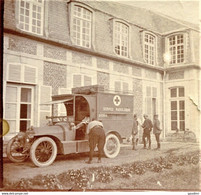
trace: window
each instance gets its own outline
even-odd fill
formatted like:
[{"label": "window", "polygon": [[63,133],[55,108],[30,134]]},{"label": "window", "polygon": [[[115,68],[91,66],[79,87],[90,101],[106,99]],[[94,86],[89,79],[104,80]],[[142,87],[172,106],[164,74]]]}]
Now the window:
[{"label": "window", "polygon": [[19,28],[22,30],[36,34],[42,35],[43,31],[43,0],[20,0],[19,3]]},{"label": "window", "polygon": [[176,130],[178,128],[180,130],[184,130],[185,128],[185,109],[184,92],[184,88],[182,87],[176,87],[178,88],[174,88],[170,89],[170,95],[171,99],[170,103],[171,113],[171,130]]},{"label": "window", "polygon": [[91,48],[91,41],[92,21],[92,12],[85,8],[81,6],[75,5],[73,5],[72,18],[72,36],[71,34],[72,38],[74,44],[80,46],[88,48]]},{"label": "window", "polygon": [[73,87],[87,86],[92,85],[92,78],[89,76],[79,74],[75,74],[74,76],[73,74]]},{"label": "window", "polygon": [[170,64],[175,64],[184,62],[184,35],[182,34],[178,34],[180,35],[174,35],[168,38],[168,47],[170,48],[168,48],[171,58]]},{"label": "window", "polygon": [[144,38],[144,58],[146,62],[147,63],[153,65],[155,65],[156,61],[156,37],[151,34],[147,33],[145,33]]},{"label": "window", "polygon": [[29,86],[25,86],[14,85],[8,84],[6,88],[5,108],[5,118],[8,122],[10,126],[11,132],[11,133],[15,133],[18,131],[25,131],[32,125],[33,121],[33,94],[33,87]]},{"label": "window", "polygon": [[116,93],[119,93],[123,92],[124,94],[129,93],[129,84],[126,82],[119,81],[115,81],[114,84],[114,88]]},{"label": "window", "polygon": [[115,53],[121,56],[128,57],[128,50],[129,34],[129,29],[128,25],[124,24],[125,23],[115,21],[114,24],[114,45]]}]

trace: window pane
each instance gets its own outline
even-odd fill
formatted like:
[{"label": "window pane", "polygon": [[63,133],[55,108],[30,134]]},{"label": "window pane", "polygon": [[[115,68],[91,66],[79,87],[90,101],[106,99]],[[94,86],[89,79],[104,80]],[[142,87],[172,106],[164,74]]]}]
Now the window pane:
[{"label": "window pane", "polygon": [[175,89],[171,89],[171,97],[177,97],[177,88],[173,88]]},{"label": "window pane", "polygon": [[185,122],[184,121],[180,121],[180,130],[185,130]]},{"label": "window pane", "polygon": [[177,120],[177,111],[171,111],[171,120]]},{"label": "window pane", "polygon": [[177,110],[177,101],[171,101],[171,110]]},{"label": "window pane", "polygon": [[179,88],[179,97],[184,97],[184,88]]},{"label": "window pane", "polygon": [[171,130],[177,130],[177,122],[176,121],[172,121],[171,124]]},{"label": "window pane", "polygon": [[180,111],[179,114],[180,120],[185,120],[185,112],[184,111]]},{"label": "window pane", "polygon": [[29,104],[21,104],[20,107],[20,118],[23,119],[30,119],[31,117],[31,105]]},{"label": "window pane", "polygon": [[20,130],[21,132],[25,132],[30,126],[31,122],[30,124],[30,121],[20,121]]},{"label": "window pane", "polygon": [[31,102],[31,89],[27,88],[22,88],[21,91],[21,102]]},{"label": "window pane", "polygon": [[179,101],[179,108],[180,110],[184,110],[185,108],[185,102],[183,101]]}]

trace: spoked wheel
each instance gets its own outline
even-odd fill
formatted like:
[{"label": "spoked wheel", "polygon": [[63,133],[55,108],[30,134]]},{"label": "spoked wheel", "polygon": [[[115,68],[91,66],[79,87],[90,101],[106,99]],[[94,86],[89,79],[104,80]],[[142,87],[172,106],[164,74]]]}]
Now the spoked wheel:
[{"label": "spoked wheel", "polygon": [[119,154],[120,150],[120,142],[117,136],[113,134],[109,134],[108,136],[107,134],[106,141],[104,148],[104,153],[106,157],[110,158],[114,158]]},{"label": "spoked wheel", "polygon": [[184,141],[196,142],[196,135],[192,132],[186,132],[184,135]]},{"label": "spoked wheel", "polygon": [[23,151],[23,146],[17,138],[17,136],[14,137],[10,140],[9,141],[7,145],[6,152],[8,158],[13,162],[18,162],[16,163],[23,162],[29,157],[28,152],[24,154],[22,153]]},{"label": "spoked wheel", "polygon": [[32,144],[30,151],[30,157],[32,161],[36,166],[41,167],[48,166],[53,163],[57,155],[57,148],[56,144],[54,140],[48,137],[42,137],[38,139]]}]

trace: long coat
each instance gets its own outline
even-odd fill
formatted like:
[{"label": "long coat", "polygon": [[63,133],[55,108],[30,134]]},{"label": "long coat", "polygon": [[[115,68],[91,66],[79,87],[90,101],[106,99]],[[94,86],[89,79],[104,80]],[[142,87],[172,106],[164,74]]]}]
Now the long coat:
[{"label": "long coat", "polygon": [[157,119],[154,120],[153,129],[153,133],[156,134],[160,134],[162,130],[160,128],[160,121]]}]

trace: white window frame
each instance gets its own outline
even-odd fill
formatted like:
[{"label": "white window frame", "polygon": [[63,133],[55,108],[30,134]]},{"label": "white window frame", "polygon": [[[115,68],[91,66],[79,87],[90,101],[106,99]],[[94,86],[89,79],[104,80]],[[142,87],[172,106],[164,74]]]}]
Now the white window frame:
[{"label": "white window frame", "polygon": [[[185,63],[186,55],[186,33],[182,32],[178,33],[176,33],[169,35],[166,39],[166,54],[167,52],[170,56],[171,60],[169,61],[169,65],[177,65]],[[178,48],[176,48],[175,53],[175,61],[173,64],[173,60],[171,55],[170,48],[176,47],[178,46],[183,46],[183,61],[179,62],[178,63],[178,59],[181,59],[177,57],[178,53]],[[183,37],[183,42],[182,44],[178,44],[176,43],[177,41],[178,36],[179,36],[182,35]],[[171,37],[175,37],[176,38],[175,40],[175,44],[171,46],[170,45],[170,39]]]},{"label": "white window frame", "polygon": [[[16,102],[6,102],[6,94],[5,92],[5,97],[4,108],[6,108],[6,103],[9,104],[14,104],[18,105],[16,107],[17,112],[16,113],[16,118],[11,119],[13,118],[7,119],[6,116],[6,111],[4,111],[4,118],[9,121],[16,121],[15,132],[16,133],[20,131],[20,121],[28,121],[30,120],[30,126],[32,126],[34,122],[34,89],[35,91],[34,86],[26,85],[21,85],[9,83],[6,84],[6,89],[8,86],[17,88],[17,98]],[[22,103],[21,100],[21,89],[24,88],[31,89],[31,102],[27,104],[31,104],[31,114],[30,112],[31,116],[30,119],[22,119],[20,117],[20,104]]]},{"label": "white window frame", "polygon": [[[122,20],[117,19],[113,19],[113,50],[116,55],[119,56],[126,58],[128,58],[130,54],[130,40],[131,42],[130,38],[131,40],[130,36],[131,32],[130,34],[130,29],[131,29],[129,24],[126,22]],[[122,41],[123,36],[122,33],[122,27],[125,25],[127,28],[127,53],[126,55],[122,55],[122,51],[123,51],[121,48],[123,46]],[[116,50],[115,46],[117,45],[116,36],[117,33],[115,32],[117,32],[115,27],[117,23],[120,23],[121,24],[119,36],[120,45],[120,51],[119,55],[116,51]]]},{"label": "white window frame", "polygon": [[[27,32],[28,32],[39,35],[43,35],[44,21],[44,0],[19,0],[18,3],[18,22],[19,22],[17,27],[21,30]],[[28,21],[27,26],[28,24],[28,29],[25,29],[25,16],[26,10],[24,9],[24,15],[21,11],[23,10],[23,8],[21,8],[21,2],[23,1],[26,3],[24,4],[29,3],[29,12]],[[37,20],[36,18],[33,18],[34,7],[35,5],[37,10],[39,6],[41,10],[41,19],[39,20]],[[40,31],[38,34],[37,29],[37,23],[35,26],[34,21],[35,21],[34,19],[36,19],[36,23],[39,21],[41,23],[40,27]],[[32,26],[33,27],[34,25],[36,28],[36,32],[33,32]],[[24,17],[24,21],[21,21],[22,17]],[[23,27],[22,29],[21,25],[22,23]],[[41,3],[39,2],[37,1],[41,1]],[[37,16],[37,11],[36,14]],[[26,7],[25,5],[24,7]]]},{"label": "white window frame", "polygon": [[[144,31],[143,34],[143,56],[144,60],[147,64],[155,66],[156,64],[157,66],[157,41],[158,43],[157,37],[156,35],[150,32],[146,31]],[[149,37],[153,37],[154,42],[152,45],[150,42],[146,42],[145,40],[147,34],[148,36],[148,40],[149,38]],[[151,57],[151,53],[150,48],[153,48],[153,63],[151,63],[152,61]],[[146,56],[146,45],[148,48],[148,53],[146,58]]]},{"label": "white window frame", "polygon": [[[87,48],[89,49],[92,48],[93,39],[94,29],[94,23],[93,25],[94,19],[94,11],[89,7],[81,3],[73,2],[71,2],[70,5],[70,35],[72,43],[77,46]],[[82,15],[83,17],[83,9],[87,10],[87,11],[91,12],[91,19],[89,20],[87,20],[82,17],[79,17],[80,21],[81,21],[80,26],[80,44],[77,43],[75,39],[73,34],[74,32],[73,27],[74,29],[74,23],[73,21],[75,17],[74,14],[75,8],[76,6],[81,7],[82,11]],[[87,21],[90,22],[89,37],[89,46],[83,45],[83,41],[84,39],[82,38],[83,32],[83,21]],[[77,16],[76,18],[78,18]]]},{"label": "white window frame", "polygon": [[[181,130],[180,127],[180,121],[182,121],[184,122],[184,128],[185,130],[186,122],[186,108],[185,93],[185,87],[181,86],[177,86],[169,88],[170,90],[170,123],[171,131],[173,131],[176,129],[172,129],[172,121],[178,122],[177,123],[177,127],[180,131]],[[178,112],[177,113],[177,120],[172,120],[172,116],[171,112],[174,111]],[[177,109],[176,110],[172,110],[171,108],[171,104],[173,101],[176,102],[177,106]],[[184,90],[184,96],[179,97],[179,88],[183,88]],[[176,97],[171,97],[171,91],[172,89],[176,89],[176,93],[177,93]],[[184,119],[182,120],[180,118],[180,111],[184,111]],[[184,109],[180,109],[179,105],[182,100],[184,103]]]},{"label": "white window frame", "polygon": [[[34,66],[26,64],[16,63],[8,63],[7,74],[7,81],[14,82],[22,83],[27,84],[25,83],[30,84],[37,84],[38,78],[38,68]],[[20,81],[10,80],[9,77],[10,65],[12,65],[21,66],[21,70],[20,74],[21,76]],[[35,69],[36,72],[34,73],[36,73],[35,78],[35,82],[26,82],[24,81],[25,67],[29,67]]]}]

